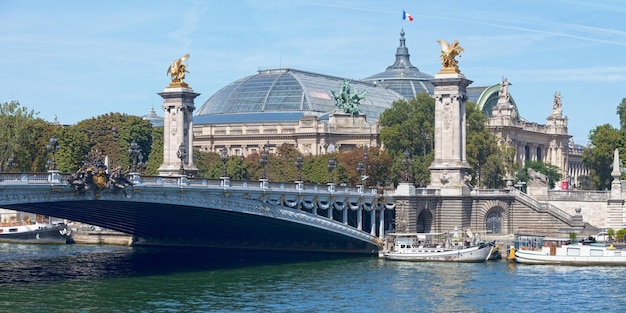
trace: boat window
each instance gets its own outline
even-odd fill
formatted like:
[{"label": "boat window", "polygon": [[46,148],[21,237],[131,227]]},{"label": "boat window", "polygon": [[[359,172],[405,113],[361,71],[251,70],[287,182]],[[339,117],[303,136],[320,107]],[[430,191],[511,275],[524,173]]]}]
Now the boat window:
[{"label": "boat window", "polygon": [[614,256],[621,256],[621,251],[615,251],[614,254]]},{"label": "boat window", "polygon": [[579,256],[580,254],[580,249],[578,248],[567,248],[567,255],[570,256]]},{"label": "boat window", "polygon": [[598,249],[591,249],[590,252],[590,256],[601,256],[603,255],[603,251]]},{"label": "boat window", "polygon": [[9,232],[16,232],[19,230],[16,228],[11,228],[10,227]]}]

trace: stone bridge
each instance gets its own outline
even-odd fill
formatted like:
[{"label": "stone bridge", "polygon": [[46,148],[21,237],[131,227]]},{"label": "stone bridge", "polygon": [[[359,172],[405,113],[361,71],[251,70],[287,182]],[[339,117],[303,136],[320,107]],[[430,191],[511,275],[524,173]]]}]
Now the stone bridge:
[{"label": "stone bridge", "polygon": [[213,180],[182,177],[143,177],[136,174],[129,176],[133,185],[120,190],[95,188],[87,191],[78,191],[66,181],[67,176],[55,171],[44,173],[0,173],[0,207],[60,218],[99,226],[134,235],[136,244],[187,246],[200,246],[231,249],[296,251],[369,254],[379,252],[385,232],[392,223],[393,199],[361,186],[356,188],[340,187],[330,184],[326,186],[308,185],[301,182],[289,183],[271,183],[266,180],[257,182],[231,181],[227,178]]}]

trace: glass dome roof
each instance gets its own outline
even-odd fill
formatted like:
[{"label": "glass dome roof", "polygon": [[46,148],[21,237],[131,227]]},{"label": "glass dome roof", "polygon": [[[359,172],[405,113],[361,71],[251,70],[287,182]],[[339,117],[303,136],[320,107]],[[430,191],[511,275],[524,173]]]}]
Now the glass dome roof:
[{"label": "glass dome roof", "polygon": [[410,55],[405,44],[404,30],[401,30],[400,37],[400,44],[397,49],[395,62],[383,72],[364,78],[363,81],[372,82],[389,88],[399,93],[406,99],[412,99],[424,91],[430,95],[434,93],[434,85],[430,82],[434,77],[428,74],[420,72],[418,68],[412,65],[410,61]]},{"label": "glass dome roof", "polygon": [[[219,90],[204,103],[197,112],[196,116],[219,115],[225,118],[229,115],[251,113],[262,114],[266,113],[273,114],[292,112],[305,112],[311,115],[322,115],[335,110],[335,102],[331,96],[331,90],[338,92],[346,79],[288,68],[274,69],[259,70],[258,74],[242,78],[233,82]],[[376,120],[383,111],[391,106],[393,102],[404,97],[390,89],[360,81],[350,81],[350,86],[360,91],[366,90],[365,99],[361,101],[360,108],[369,120]]]}]

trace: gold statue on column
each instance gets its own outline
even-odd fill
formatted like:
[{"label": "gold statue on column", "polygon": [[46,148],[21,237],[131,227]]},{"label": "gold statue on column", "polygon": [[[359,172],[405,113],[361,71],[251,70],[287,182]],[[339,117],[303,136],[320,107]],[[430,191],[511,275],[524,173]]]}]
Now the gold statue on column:
[{"label": "gold statue on column", "polygon": [[441,40],[436,41],[441,45],[441,57],[443,67],[439,73],[442,74],[449,74],[460,73],[458,66],[458,61],[454,58],[457,56],[461,57],[461,54],[464,50],[459,44],[458,40],[454,40],[452,44],[448,44],[448,42]]},{"label": "gold statue on column", "polygon": [[180,58],[175,60],[169,67],[167,71],[167,75],[171,76],[171,82],[169,87],[188,87],[188,84],[184,83],[185,73],[190,73],[186,70],[187,66],[184,62],[189,58],[189,54],[185,54],[184,56]]}]

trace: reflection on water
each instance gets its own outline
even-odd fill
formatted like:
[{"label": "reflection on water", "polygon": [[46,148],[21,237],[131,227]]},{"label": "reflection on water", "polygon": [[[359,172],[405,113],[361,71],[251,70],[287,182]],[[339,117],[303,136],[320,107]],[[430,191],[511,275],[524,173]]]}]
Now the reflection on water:
[{"label": "reflection on water", "polygon": [[262,262],[254,262],[240,255],[227,257],[207,250],[141,248],[73,245],[43,246],[0,244],[0,312],[494,312],[521,312],[562,311],[611,310],[626,307],[626,301],[620,294],[620,286],[626,275],[624,268],[513,265],[503,261],[478,264],[422,262],[392,262],[370,257],[328,260],[311,259],[285,262],[285,258],[268,257]]}]

